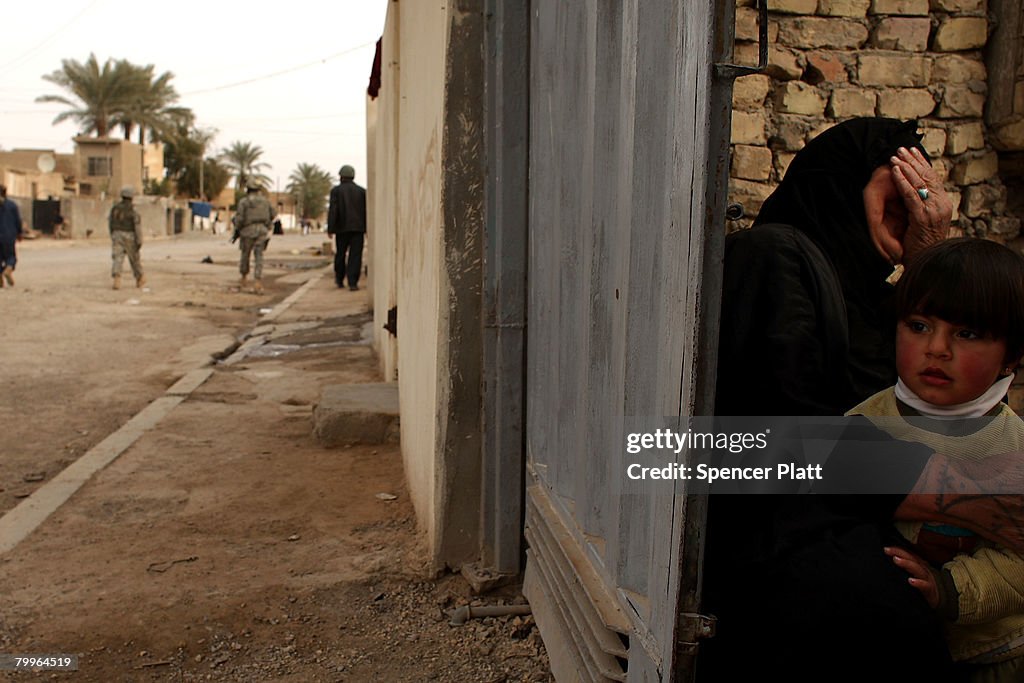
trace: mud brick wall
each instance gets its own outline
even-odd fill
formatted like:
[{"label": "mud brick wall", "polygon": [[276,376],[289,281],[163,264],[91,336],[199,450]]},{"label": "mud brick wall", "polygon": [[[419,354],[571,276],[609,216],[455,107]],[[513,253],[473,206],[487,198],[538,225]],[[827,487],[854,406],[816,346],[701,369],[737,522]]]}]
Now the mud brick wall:
[{"label": "mud brick wall", "polygon": [[[925,134],[924,144],[955,202],[954,222],[964,233],[1006,241],[1019,236],[1022,219],[1007,209],[1007,190],[994,141],[1004,150],[1015,145],[1024,150],[1024,127],[1000,130],[1001,141],[987,128],[984,120],[988,81],[984,52],[990,31],[985,0],[769,0],[769,64],[765,74],[742,77],[734,83],[731,156],[730,201],[742,203],[746,216],[728,226],[732,229],[749,226],[761,204],[782,177],[795,153],[810,139],[835,123],[854,117],[876,115],[904,119],[917,118]],[[735,62],[743,64],[757,64],[757,13],[751,0],[737,1]],[[1004,139],[1019,133],[1021,140]]]}]

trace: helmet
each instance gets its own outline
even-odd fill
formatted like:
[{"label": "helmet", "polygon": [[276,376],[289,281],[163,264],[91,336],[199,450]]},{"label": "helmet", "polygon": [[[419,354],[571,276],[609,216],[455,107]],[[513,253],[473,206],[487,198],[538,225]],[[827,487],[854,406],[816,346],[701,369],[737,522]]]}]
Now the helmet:
[{"label": "helmet", "polygon": [[355,172],[354,168],[350,165],[343,165],[339,171],[339,176],[342,178],[346,178],[353,179],[355,176]]},{"label": "helmet", "polygon": [[263,188],[262,187],[261,183],[257,180],[253,178],[249,178],[246,182],[246,189],[249,191],[257,191]]},{"label": "helmet", "polygon": [[133,186],[124,186],[119,193],[122,198],[132,198],[135,193]]}]

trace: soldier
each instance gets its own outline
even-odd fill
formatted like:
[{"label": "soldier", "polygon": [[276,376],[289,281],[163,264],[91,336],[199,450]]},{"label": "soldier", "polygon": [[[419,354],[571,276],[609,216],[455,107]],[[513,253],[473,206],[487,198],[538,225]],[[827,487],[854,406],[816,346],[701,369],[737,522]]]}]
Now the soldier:
[{"label": "soldier", "polygon": [[141,264],[140,251],[142,244],[141,218],[131,202],[135,192],[131,186],[125,186],[120,193],[122,201],[112,207],[109,217],[109,226],[112,243],[112,288],[116,290],[120,288],[123,263],[125,255],[127,255],[137,286],[141,288],[146,283]]},{"label": "soldier", "polygon": [[251,178],[246,184],[247,194],[238,204],[237,211],[233,219],[235,230],[234,239],[241,238],[241,254],[239,268],[241,275],[240,285],[244,289],[248,284],[249,263],[250,253],[255,252],[253,292],[260,295],[263,291],[262,281],[263,253],[269,238],[269,233],[276,214],[269,200],[260,193],[261,185]]}]

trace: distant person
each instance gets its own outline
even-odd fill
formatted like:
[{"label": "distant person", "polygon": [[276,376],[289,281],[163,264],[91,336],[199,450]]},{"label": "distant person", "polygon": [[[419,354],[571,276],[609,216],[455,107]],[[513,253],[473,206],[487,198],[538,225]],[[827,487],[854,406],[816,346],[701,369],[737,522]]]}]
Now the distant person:
[{"label": "distant person", "polygon": [[121,202],[113,206],[109,215],[109,227],[112,244],[112,288],[116,290],[121,288],[121,274],[125,255],[127,255],[137,285],[140,289],[146,282],[141,263],[140,251],[143,242],[140,216],[133,206],[134,189],[129,185],[121,189]]},{"label": "distant person", "polygon": [[53,221],[53,234],[55,239],[69,239],[71,236],[70,228],[67,223],[66,219],[58,212]]},{"label": "distant person", "polygon": [[331,189],[329,206],[327,232],[336,238],[336,249],[334,265],[335,280],[338,287],[343,287],[346,278],[349,290],[358,291],[358,282],[362,265],[362,255],[366,230],[366,190],[354,182],[355,172],[351,165],[343,165],[339,172],[340,184]]},{"label": "distant person", "polygon": [[244,290],[248,285],[248,274],[250,270],[250,253],[255,255],[253,293],[263,294],[262,276],[263,255],[275,217],[275,212],[269,200],[260,193],[261,187],[257,181],[250,179],[247,183],[247,194],[238,204],[237,211],[233,219],[235,231],[232,241],[239,238],[241,251],[239,267],[241,275],[240,287]]},{"label": "distant person", "polygon": [[0,287],[4,287],[4,282],[10,286],[14,286],[13,272],[17,261],[15,244],[22,239],[23,231],[23,226],[18,207],[13,201],[7,198],[7,187],[0,184],[0,275]]},{"label": "distant person", "polygon": [[276,218],[273,223],[273,235],[283,235],[284,233],[283,227],[280,218]]}]

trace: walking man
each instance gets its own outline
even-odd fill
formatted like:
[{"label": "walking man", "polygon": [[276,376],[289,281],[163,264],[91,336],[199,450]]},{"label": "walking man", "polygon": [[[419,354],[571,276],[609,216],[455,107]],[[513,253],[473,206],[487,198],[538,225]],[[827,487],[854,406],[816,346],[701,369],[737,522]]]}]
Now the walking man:
[{"label": "walking man", "polygon": [[140,250],[142,245],[141,217],[133,206],[134,189],[130,186],[124,186],[121,191],[121,202],[113,206],[109,215],[109,227],[112,243],[112,289],[120,289],[124,257],[127,256],[138,288],[145,285],[145,278],[141,264]]},{"label": "walking man", "polygon": [[23,226],[18,207],[12,200],[8,199],[6,186],[0,185],[0,289],[4,286],[5,280],[7,285],[14,286],[13,271],[17,262],[15,244],[22,239]]},{"label": "walking man", "polygon": [[366,230],[366,190],[354,182],[355,172],[351,165],[343,165],[339,172],[340,184],[331,189],[328,216],[328,234],[336,237],[336,249],[334,265],[335,280],[338,287],[344,286],[343,280],[347,279],[349,291],[358,291],[358,282],[362,266],[362,255]]},{"label": "walking man", "polygon": [[269,239],[270,230],[276,214],[269,200],[260,193],[261,187],[257,180],[251,179],[246,183],[247,194],[238,204],[237,211],[234,217],[235,237],[241,239],[240,247],[241,251],[239,268],[241,275],[240,285],[244,290],[248,285],[248,279],[250,254],[255,254],[253,293],[263,294],[262,278],[263,258],[264,249]]}]

